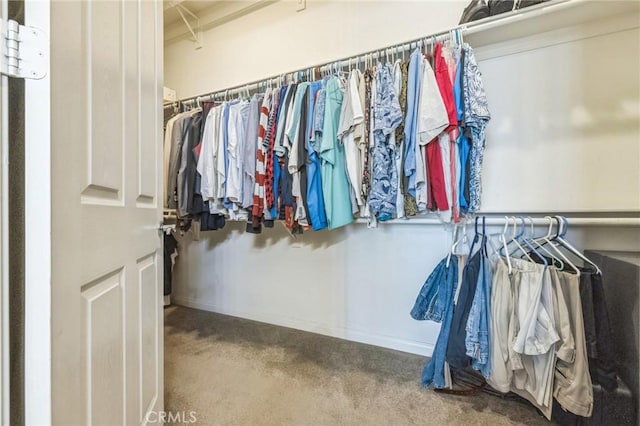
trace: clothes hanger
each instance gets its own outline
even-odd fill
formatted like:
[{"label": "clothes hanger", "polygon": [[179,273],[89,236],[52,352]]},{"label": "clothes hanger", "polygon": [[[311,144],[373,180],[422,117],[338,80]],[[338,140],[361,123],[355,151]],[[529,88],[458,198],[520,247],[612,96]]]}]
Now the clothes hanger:
[{"label": "clothes hanger", "polygon": [[600,269],[597,264],[596,264],[585,256],[578,250],[566,240],[564,238],[568,229],[569,224],[566,218],[562,216],[554,216],[561,221],[561,225],[558,234],[554,240],[560,242],[565,248],[585,262],[594,267],[597,274],[601,275],[602,273]]},{"label": "clothes hanger", "polygon": [[[520,242],[529,248],[544,264],[545,268],[549,266],[547,260],[528,240],[525,235],[526,229],[526,224],[524,216],[519,216],[521,221],[523,229]],[[529,260],[533,262],[532,258],[529,255],[525,250],[523,253]]]},{"label": "clothes hanger", "polygon": [[509,220],[508,216],[505,216],[505,224],[503,228],[503,230],[499,238],[500,238],[502,245],[502,247],[505,251],[506,255],[505,257],[507,262],[509,275],[510,274],[511,275],[513,270],[512,266],[511,261],[507,247],[506,235],[507,229],[508,231]]},{"label": "clothes hanger", "polygon": [[[579,275],[580,271],[578,267],[566,257],[550,239],[551,237],[553,226],[553,222],[554,218],[547,216],[544,217],[549,221],[549,226],[547,234],[543,238],[543,246],[546,242],[563,260],[567,264]],[[555,219],[558,224],[558,233],[560,228],[560,221],[557,219]]]},{"label": "clothes hanger", "polygon": [[557,261],[558,265],[559,263],[558,269],[563,270],[564,268],[564,262],[559,258],[544,247],[534,238],[534,227],[533,220],[531,217],[527,217],[530,222],[530,234],[527,238],[525,235],[525,237],[529,243],[537,247],[537,249],[546,254],[552,259],[552,265],[555,266]]},{"label": "clothes hanger", "polygon": [[453,227],[452,232],[452,242],[447,258],[446,267],[448,268],[449,267],[451,258],[454,253],[455,248],[457,243],[456,237],[457,237],[458,230],[458,226],[456,223]]},{"label": "clothes hanger", "polygon": [[454,249],[454,254],[459,255],[466,255],[469,250],[467,230],[467,225],[468,221],[467,218],[463,218],[463,219],[459,225],[462,233],[462,238],[459,238]]},{"label": "clothes hanger", "polygon": [[533,260],[528,253],[520,243],[518,240],[524,232],[524,219],[522,219],[523,230],[516,234],[517,226],[517,221],[516,223],[517,218],[512,216],[513,224],[513,232],[510,243],[512,243],[518,247],[514,251],[507,255],[507,256],[515,254],[519,250],[527,257],[529,261],[533,262]]},{"label": "clothes hanger", "polygon": [[[479,218],[477,215],[474,220],[474,237],[471,245],[469,251],[468,258],[471,258],[473,254],[473,250],[475,246],[480,239],[481,235],[484,240],[484,235],[480,234],[478,231],[478,222]],[[483,220],[484,222],[484,218],[483,216]]]}]

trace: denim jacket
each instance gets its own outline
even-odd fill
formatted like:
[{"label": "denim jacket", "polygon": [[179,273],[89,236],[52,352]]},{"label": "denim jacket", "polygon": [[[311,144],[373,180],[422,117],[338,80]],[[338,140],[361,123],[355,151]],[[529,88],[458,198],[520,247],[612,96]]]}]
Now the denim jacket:
[{"label": "denim jacket", "polygon": [[443,321],[447,304],[447,296],[446,287],[453,269],[457,272],[457,258],[452,256],[449,268],[446,267],[447,259],[443,259],[434,269],[423,285],[411,311],[412,318],[416,320],[430,320],[439,323]]},{"label": "denim jacket", "polygon": [[453,314],[453,301],[456,290],[458,277],[458,260],[456,256],[451,256],[448,267],[446,258],[439,263],[425,282],[418,296],[410,315],[417,320],[423,320],[427,319],[437,322],[443,322],[432,356],[423,369],[422,378],[422,385],[427,387],[433,384],[435,388],[445,388],[444,371],[447,345]]}]

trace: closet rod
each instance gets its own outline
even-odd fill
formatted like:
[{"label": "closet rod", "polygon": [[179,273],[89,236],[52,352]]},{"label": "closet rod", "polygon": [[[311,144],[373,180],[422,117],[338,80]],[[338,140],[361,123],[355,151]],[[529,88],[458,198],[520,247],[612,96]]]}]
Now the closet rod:
[{"label": "closet rod", "polygon": [[[569,226],[588,227],[640,227],[640,218],[634,217],[612,217],[608,218],[604,217],[593,218],[577,217],[566,217]],[[395,219],[378,225],[378,227],[383,227],[387,224],[424,225],[452,225],[443,223],[440,219],[434,217],[432,218]],[[534,226],[549,226],[549,221],[543,217],[533,217],[525,215],[526,220],[526,224],[530,225],[532,220]],[[505,222],[504,216],[486,216],[486,225],[493,226],[503,226]],[[368,223],[366,219],[357,219],[355,223],[364,224]],[[473,223],[470,219],[466,224]],[[517,214],[515,218],[520,218]],[[549,215],[553,217],[553,213]]]},{"label": "closet rod", "polygon": [[306,67],[273,76],[234,86],[226,89],[218,90],[187,98],[177,101],[187,105],[235,94],[241,92],[254,90],[260,86],[281,81],[287,76],[304,75],[318,68],[322,71],[334,69],[341,69],[352,64],[359,65],[370,58],[374,60],[382,57],[404,52],[417,47],[424,43],[431,43],[445,39],[455,34],[466,35],[483,31],[526,18],[547,14],[553,11],[562,9],[585,0],[557,0],[549,3],[544,3],[483,19],[479,21],[459,25],[449,29],[418,38],[365,52],[336,60]]},{"label": "closet rod", "polygon": [[194,104],[200,101],[207,101],[222,97],[248,91],[252,91],[263,85],[276,84],[284,84],[286,78],[299,75],[304,77],[318,68],[321,72],[333,70],[342,69],[351,65],[357,65],[363,63],[367,60],[376,60],[385,56],[393,55],[397,53],[402,53],[406,51],[419,46],[421,42],[431,43],[448,38],[450,33],[458,30],[461,35],[468,31],[466,26],[459,26],[450,30],[436,33],[428,36],[397,44],[387,47],[373,50],[332,61],[314,65],[287,72],[224,89],[211,92],[184,99],[177,102],[189,105]]}]

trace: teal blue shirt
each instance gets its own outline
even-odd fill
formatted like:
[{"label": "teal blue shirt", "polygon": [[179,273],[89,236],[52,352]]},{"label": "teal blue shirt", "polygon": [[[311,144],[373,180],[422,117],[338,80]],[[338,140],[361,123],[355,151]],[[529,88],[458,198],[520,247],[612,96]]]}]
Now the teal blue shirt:
[{"label": "teal blue shirt", "polygon": [[322,138],[320,149],[320,156],[322,163],[321,171],[323,194],[329,230],[333,229],[352,223],[353,219],[350,191],[350,186],[347,174],[344,147],[337,137],[337,133],[343,96],[338,78],[330,78],[326,84],[326,100]]}]

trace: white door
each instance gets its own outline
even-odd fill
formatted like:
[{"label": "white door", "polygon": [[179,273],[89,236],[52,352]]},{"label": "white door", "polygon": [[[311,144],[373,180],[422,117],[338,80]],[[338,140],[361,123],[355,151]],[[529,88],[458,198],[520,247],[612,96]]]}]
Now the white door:
[{"label": "white door", "polygon": [[[105,0],[99,1],[50,1],[51,167],[51,416],[54,425],[98,425],[145,424],[148,413],[163,409],[163,294],[162,241],[158,229],[162,219],[161,187],[162,113],[162,2],[147,0]],[[160,417],[154,414],[147,418],[154,420]]]}]

